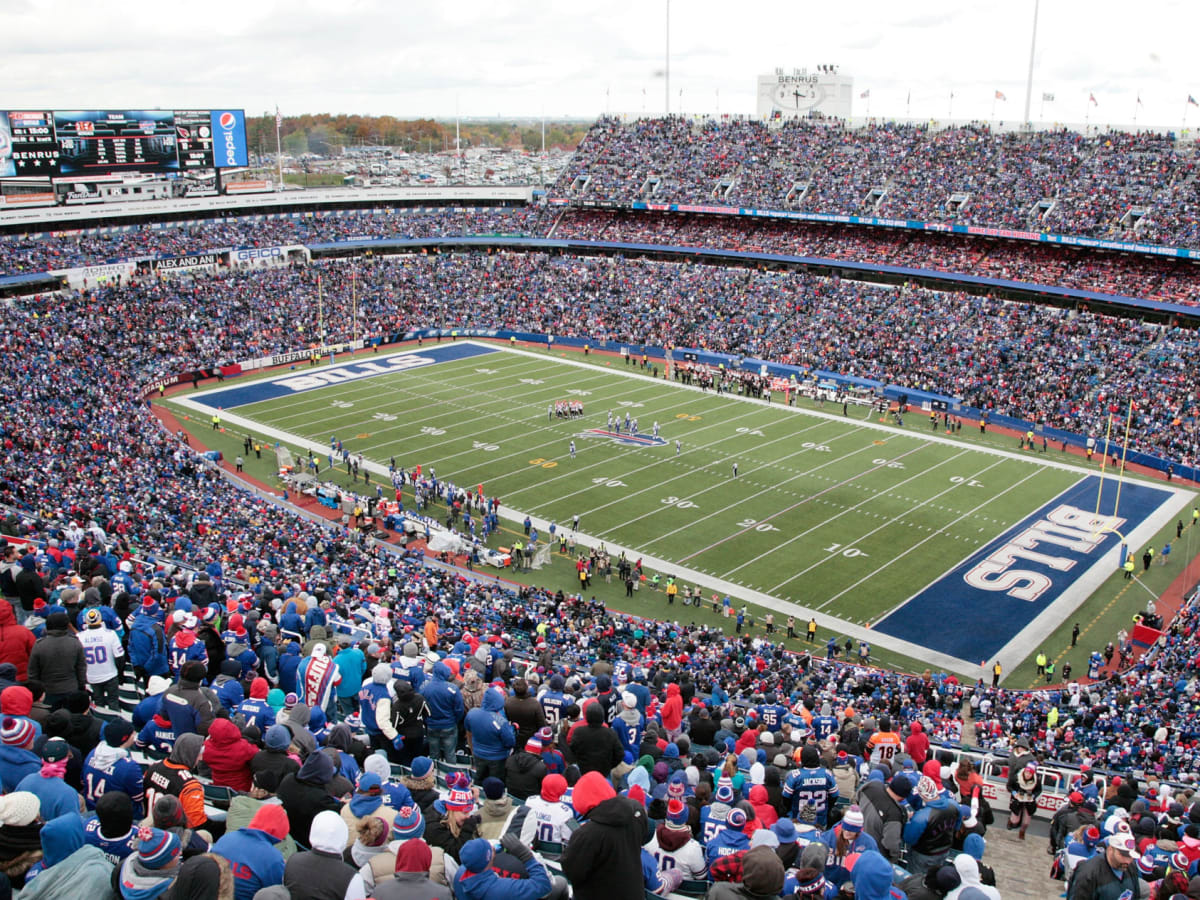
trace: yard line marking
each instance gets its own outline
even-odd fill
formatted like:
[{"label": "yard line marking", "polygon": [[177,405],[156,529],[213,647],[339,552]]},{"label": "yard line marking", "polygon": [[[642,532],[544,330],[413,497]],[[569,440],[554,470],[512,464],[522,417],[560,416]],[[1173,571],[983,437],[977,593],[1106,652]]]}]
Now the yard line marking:
[{"label": "yard line marking", "polygon": [[[953,483],[924,502],[919,503],[900,514],[889,518],[881,516],[885,521],[848,544],[853,546],[906,517],[916,510],[920,509],[933,501],[962,487],[963,483]],[[768,591],[772,593],[822,564],[838,556],[838,553],[830,553],[824,558],[810,565]],[[976,477],[985,473],[1004,462],[1003,460],[994,460],[971,476]],[[925,469],[923,475],[946,463],[952,462],[959,457],[955,456],[940,463],[930,469]],[[769,552],[773,553],[800,537],[798,535],[783,544],[774,548]],[[828,524],[851,510],[847,510],[821,524]],[[887,490],[871,498],[864,499],[863,504],[886,494]],[[815,526],[810,532],[821,526]],[[914,523],[908,522],[910,528]],[[817,610],[824,609],[820,605]]]},{"label": "yard line marking", "polygon": [[[991,503],[1020,486],[1030,479],[1042,474],[1040,470],[1035,470],[992,497],[984,500],[978,505],[960,516],[896,556],[842,591],[834,595],[817,609],[821,610],[847,593],[880,573],[886,568],[969,516],[975,511]],[[911,596],[885,612],[876,616],[875,621],[882,621],[926,589],[927,584]],[[961,559],[946,572],[951,571],[962,563]],[[929,583],[932,584],[944,576],[945,572]],[[979,546],[985,545],[988,541],[984,540]]]},{"label": "yard line marking", "polygon": [[[753,529],[758,524],[769,521],[813,499],[819,498],[826,493],[874,472],[887,467],[885,462],[830,486],[797,502],[791,506],[772,514],[764,519],[757,521],[755,525],[746,527],[699,550],[682,558],[679,562],[685,562]],[[897,456],[893,457],[892,461],[904,458],[924,448],[925,445],[921,444]],[[752,499],[768,491],[764,490],[743,499]],[[657,541],[666,535],[658,537]]]}]

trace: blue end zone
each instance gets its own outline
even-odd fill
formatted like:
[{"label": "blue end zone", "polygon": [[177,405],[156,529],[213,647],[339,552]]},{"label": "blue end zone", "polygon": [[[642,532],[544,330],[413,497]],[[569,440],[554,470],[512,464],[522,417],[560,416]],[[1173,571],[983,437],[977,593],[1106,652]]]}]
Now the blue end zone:
[{"label": "blue end zone", "polygon": [[[992,658],[1103,555],[1121,542],[1111,531],[1094,539],[1081,537],[1095,531],[1088,522],[1097,508],[1098,476],[1088,476],[988,544],[874,626],[878,631],[971,662]],[[1173,495],[1167,491],[1139,483],[1127,482],[1121,488],[1118,516],[1125,521],[1113,525],[1122,534],[1129,534]],[[1112,516],[1118,485],[1114,479],[1104,481],[1100,506],[1101,516]]]},{"label": "blue end zone", "polygon": [[376,357],[331,368],[310,368],[305,364],[298,364],[295,370],[273,379],[205,393],[200,399],[207,406],[227,410],[246,405],[380,375],[385,375],[444,362],[454,361],[497,352],[496,348],[466,343],[451,343],[408,352]]}]

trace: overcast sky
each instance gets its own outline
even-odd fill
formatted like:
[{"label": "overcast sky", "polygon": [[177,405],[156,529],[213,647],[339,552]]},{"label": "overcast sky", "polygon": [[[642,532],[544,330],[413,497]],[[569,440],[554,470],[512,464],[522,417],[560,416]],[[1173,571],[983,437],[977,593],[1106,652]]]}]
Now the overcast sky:
[{"label": "overcast sky", "polygon": [[[285,115],[309,112],[388,114],[405,117],[502,116],[592,117],[602,112],[663,111],[667,0],[610,0],[602,3],[541,0],[399,0],[214,0],[152,4],[122,0],[1,0],[0,21],[5,47],[0,64],[0,108],[181,108],[244,107],[251,116],[279,106]],[[904,117],[910,91],[912,117],[947,118],[952,88],[954,118],[991,118],[995,90],[1009,98],[995,105],[995,117],[1018,121],[1022,115],[1034,0],[801,2],[797,0],[673,0],[670,27],[671,108],[689,113],[754,113],[756,75],[831,62],[855,78],[855,116],[867,113],[860,92],[869,89],[871,115]],[[1090,92],[1099,103],[1090,109],[1092,124],[1132,122],[1139,93],[1138,123],[1179,126],[1189,93],[1200,99],[1200,69],[1194,48],[1200,29],[1198,0],[1144,0],[1134,3],[1041,0],[1032,117],[1038,119],[1043,91],[1056,95],[1045,107],[1046,120],[1082,122]],[[1190,107],[1187,124],[1200,126],[1200,108]]]}]

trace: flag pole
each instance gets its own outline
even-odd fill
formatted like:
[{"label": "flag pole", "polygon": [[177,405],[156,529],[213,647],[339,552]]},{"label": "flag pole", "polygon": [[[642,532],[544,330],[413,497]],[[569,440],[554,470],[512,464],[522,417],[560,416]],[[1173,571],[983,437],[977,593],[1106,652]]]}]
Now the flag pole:
[{"label": "flag pole", "polygon": [[1102,459],[1100,466],[1100,478],[1098,488],[1096,508],[1095,516],[1099,518],[1102,498],[1103,486],[1108,455],[1109,437],[1111,433],[1112,423],[1112,415],[1110,411],[1108,418],[1104,442],[1104,447]]},{"label": "flag pole", "polygon": [[281,149],[281,126],[282,118],[277,104],[276,119],[277,155],[278,176],[279,182],[279,189],[283,190],[282,156]]},{"label": "flag pole", "polygon": [[1024,113],[1024,117],[1026,128],[1031,128],[1030,114],[1032,90],[1032,83],[1034,68],[1039,6],[1039,0],[1035,0],[1030,52],[1028,69]]},{"label": "flag pole", "polygon": [[1114,506],[1113,516],[1116,517],[1118,513],[1121,489],[1123,482],[1125,472],[1129,441],[1129,436],[1131,425],[1133,404],[1130,398],[1128,409],[1127,420],[1123,445],[1120,473],[1118,480],[1118,486]]}]

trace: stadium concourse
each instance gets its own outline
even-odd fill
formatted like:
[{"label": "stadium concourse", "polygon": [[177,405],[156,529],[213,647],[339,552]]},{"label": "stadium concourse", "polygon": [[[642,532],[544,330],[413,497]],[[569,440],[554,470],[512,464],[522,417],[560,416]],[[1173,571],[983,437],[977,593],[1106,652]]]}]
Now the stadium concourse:
[{"label": "stadium concourse", "polygon": [[[363,317],[351,323],[347,268],[334,264],[156,280],[16,299],[0,307],[0,381],[6,398],[0,500],[6,508],[0,632],[0,871],[22,897],[450,897],[621,896],[688,891],[697,895],[835,897],[848,883],[863,900],[902,896],[1034,896],[1052,882],[992,871],[1007,809],[990,809],[963,742],[1005,756],[1016,844],[1043,788],[1066,794],[1067,809],[1051,828],[1052,851],[1090,878],[1110,861],[1170,897],[1200,865],[1200,803],[1194,798],[1200,723],[1194,680],[1199,612],[1193,595],[1156,646],[1127,671],[1033,693],[965,684],[941,673],[899,674],[784,650],[767,639],[614,614],[579,598],[476,581],[300,513],[226,478],[157,421],[141,392],[157,378],[245,355],[291,351],[319,326],[310,301],[320,271],[329,300],[323,324],[330,343],[442,322],[725,350],[952,391],[994,409],[1087,433],[1098,427],[1109,398],[1140,398],[1135,446],[1187,465],[1195,462],[1194,330],[910,286],[895,290],[808,275],[635,260],[483,254],[364,262],[357,270]],[[895,201],[937,209],[934,175],[1024,152],[1022,198],[1046,194],[1046,179],[1062,178],[1062,227],[1106,235],[1124,185],[1145,168],[1171,174],[1171,187],[1138,190],[1164,236],[1194,244],[1192,156],[1152,135],[1105,143],[1063,133],[1016,147],[977,128],[961,142],[902,129],[838,135],[757,131],[749,124],[728,129],[703,158],[769,139],[871,163],[818,189],[812,202],[834,210],[899,161],[926,155],[933,161]],[[684,198],[709,192],[689,156],[674,156],[674,121],[632,128],[604,120],[582,147],[573,178],[602,156],[608,167],[595,185],[627,191],[641,153],[669,153],[666,179]],[[274,240],[297,224],[230,221],[113,234],[114,254]],[[105,258],[108,235],[4,239],[4,271]],[[400,217],[414,231],[462,233],[510,214]],[[610,222],[540,209],[511,214],[529,227],[609,228]],[[395,234],[397,216],[362,216],[301,226]],[[1049,161],[1065,150],[1079,159],[1062,177]],[[780,176],[748,164],[748,185]],[[992,210],[1017,189],[997,179]],[[903,246],[896,253],[938,254],[937,246]]]}]

